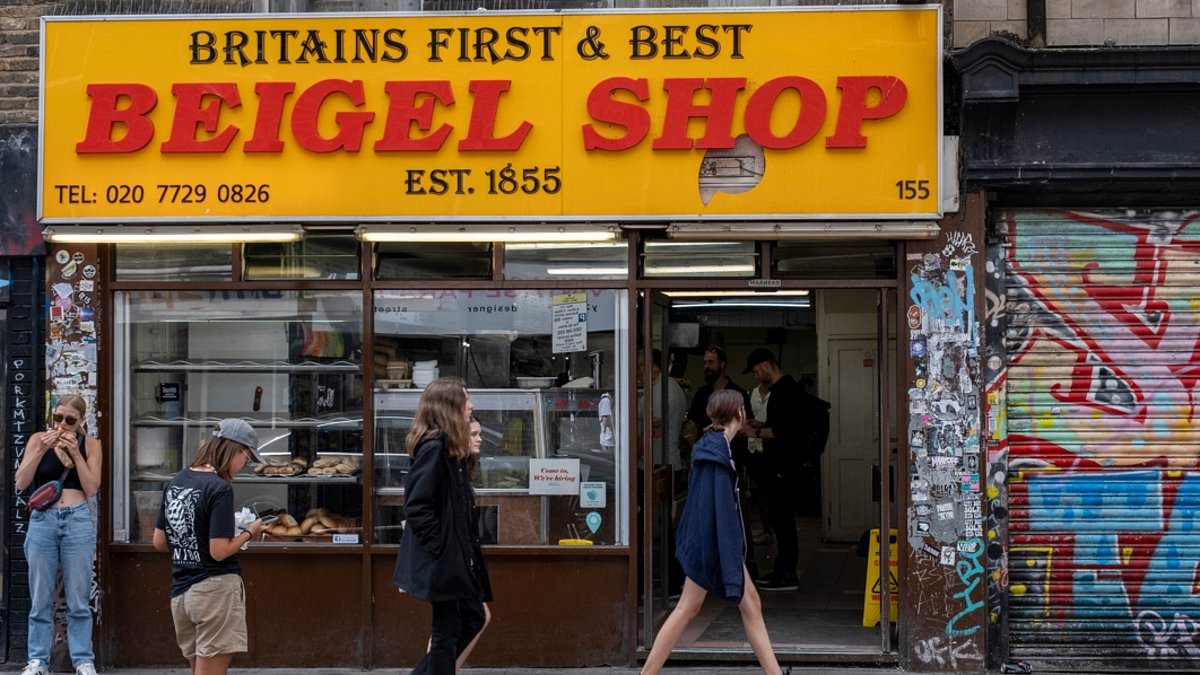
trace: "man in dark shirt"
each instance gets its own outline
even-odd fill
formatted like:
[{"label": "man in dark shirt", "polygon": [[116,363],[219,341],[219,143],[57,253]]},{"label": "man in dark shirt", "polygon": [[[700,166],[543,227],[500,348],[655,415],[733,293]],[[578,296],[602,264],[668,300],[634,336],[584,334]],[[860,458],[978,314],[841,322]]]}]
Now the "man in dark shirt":
[{"label": "man in dark shirt", "polygon": [[[708,400],[715,391],[729,389],[738,392],[743,397],[747,421],[753,417],[749,393],[725,374],[727,363],[727,355],[723,349],[715,345],[710,345],[705,350],[703,363],[705,384],[696,390],[687,414],[688,419],[694,423],[701,432],[712,423],[706,412]],[[740,435],[731,442],[731,447],[740,482],[743,486],[747,484],[746,480],[749,456],[746,437]],[[746,508],[743,513],[746,536],[746,564],[753,579],[758,576],[755,558],[753,536],[745,518]]]},{"label": "man in dark shirt", "polygon": [[803,391],[793,377],[782,372],[772,352],[764,348],[757,348],[750,353],[744,373],[753,373],[758,381],[769,385],[770,391],[767,406],[767,423],[751,423],[744,432],[749,438],[762,438],[764,453],[768,466],[767,496],[772,529],[775,535],[778,549],[774,570],[760,586],[764,590],[798,590],[798,545],[795,514],[796,504],[795,493],[803,462],[803,438],[802,419]]},{"label": "man in dark shirt", "polygon": [[727,366],[727,356],[723,349],[711,344],[704,352],[704,376],[705,384],[695,391],[688,413],[688,419],[692,420],[702,432],[711,422],[706,412],[708,400],[714,392],[727,388],[736,391],[741,394],[746,403],[747,418],[752,416],[750,409],[748,393],[724,373]]}]

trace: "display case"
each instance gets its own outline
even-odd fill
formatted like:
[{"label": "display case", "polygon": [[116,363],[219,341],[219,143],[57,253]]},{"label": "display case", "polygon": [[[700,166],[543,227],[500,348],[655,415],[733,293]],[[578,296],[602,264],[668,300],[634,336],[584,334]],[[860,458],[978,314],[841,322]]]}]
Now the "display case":
[{"label": "display case", "polygon": [[[613,543],[612,519],[605,516],[612,502],[616,476],[612,448],[601,445],[600,401],[612,394],[592,389],[549,388],[545,389],[470,389],[470,395],[482,432],[482,447],[473,479],[484,544],[515,545],[544,545],[569,540],[599,544]],[[422,393],[419,389],[392,389],[375,391],[376,439],[375,455],[376,517],[376,542],[398,543],[403,514],[404,479],[411,462],[403,443]],[[569,475],[575,478],[576,494],[541,495],[531,483],[531,467],[562,466],[535,460],[567,460]],[[604,506],[582,507],[579,493],[583,482],[605,484],[585,502]],[[592,531],[589,516],[593,525],[600,518],[601,526]]]},{"label": "display case", "polygon": [[116,360],[116,398],[113,535],[116,542],[148,543],[152,538],[163,489],[179,470],[186,468],[222,417],[245,419],[257,431],[262,465],[249,465],[234,477],[235,507],[286,512],[263,538],[269,542],[360,543],[362,504],[361,471],[362,426],[361,295],[332,293],[266,292],[261,298],[187,292],[133,292],[117,295],[117,323],[122,327]]}]

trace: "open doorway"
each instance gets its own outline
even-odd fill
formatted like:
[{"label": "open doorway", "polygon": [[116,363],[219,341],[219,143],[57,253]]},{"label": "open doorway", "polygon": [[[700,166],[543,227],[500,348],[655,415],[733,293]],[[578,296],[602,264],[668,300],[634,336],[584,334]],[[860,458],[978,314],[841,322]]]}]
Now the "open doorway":
[{"label": "open doorway", "polygon": [[[703,403],[715,388],[740,388],[755,429],[732,442],[747,542],[746,562],[762,598],[766,623],[777,654],[879,654],[890,649],[895,634],[864,617],[864,595],[885,562],[875,558],[875,575],[868,574],[871,530],[897,523],[893,502],[895,367],[895,292],[886,288],[818,289],[753,293],[745,291],[670,291],[645,295],[642,340],[653,345],[646,359],[653,406],[639,406],[638,416],[651,415],[654,434],[652,481],[641,493],[651,512],[643,543],[650,551],[643,587],[650,598],[643,606],[643,638],[649,637],[670,610],[682,585],[682,571],[674,561],[674,526],[687,501],[691,447],[707,423]],[[682,637],[677,649],[695,654],[749,651],[737,606],[711,596]]]}]

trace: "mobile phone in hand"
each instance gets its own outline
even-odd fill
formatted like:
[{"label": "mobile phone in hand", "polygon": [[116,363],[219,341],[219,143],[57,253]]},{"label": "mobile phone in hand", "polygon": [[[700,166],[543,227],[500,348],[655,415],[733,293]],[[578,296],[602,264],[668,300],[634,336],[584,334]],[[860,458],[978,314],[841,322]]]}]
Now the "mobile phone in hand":
[{"label": "mobile phone in hand", "polygon": [[264,526],[270,525],[274,523],[278,520],[278,515],[266,515],[260,517],[261,521]]}]

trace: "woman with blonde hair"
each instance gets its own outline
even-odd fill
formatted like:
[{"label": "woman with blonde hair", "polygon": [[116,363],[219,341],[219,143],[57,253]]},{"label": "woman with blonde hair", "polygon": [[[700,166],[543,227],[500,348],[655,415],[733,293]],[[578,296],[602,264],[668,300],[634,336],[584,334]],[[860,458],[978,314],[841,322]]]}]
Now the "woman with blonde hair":
[{"label": "woman with blonde hair", "polygon": [[725,389],[712,393],[705,410],[712,423],[693,447],[687,503],[677,529],[675,554],[686,576],[679,602],[660,630],[641,672],[646,675],[659,673],[685,628],[701,609],[707,593],[712,592],[738,605],[747,637],[763,671],[769,675],[780,675],[782,671],[773,652],[763,617],[761,602],[744,563],[746,545],[737,486],[737,473],[729,443],[746,425],[744,396],[738,391]]},{"label": "woman with blonde hair", "polygon": [[92,641],[93,619],[89,601],[96,545],[96,526],[89,501],[97,495],[101,484],[102,450],[99,440],[84,433],[87,404],[80,395],[70,394],[59,397],[54,407],[49,430],[32,434],[16,474],[15,483],[17,491],[34,490],[58,481],[62,487],[57,499],[43,505],[42,510],[32,510],[24,547],[28,570],[31,606],[28,618],[27,652],[29,660],[21,675],[47,675],[53,634],[53,611],[56,580],[61,569],[68,612],[68,642],[71,659],[78,675],[95,675]]},{"label": "woman with blonde hair", "polygon": [[429,651],[412,671],[413,675],[454,675],[457,659],[471,644],[485,622],[484,598],[486,573],[481,570],[481,558],[475,556],[473,498],[466,461],[471,447],[469,422],[473,407],[462,379],[447,377],[433,381],[424,389],[405,443],[413,461],[405,480],[405,526],[395,567],[394,582],[400,591],[431,603],[433,619]]}]

